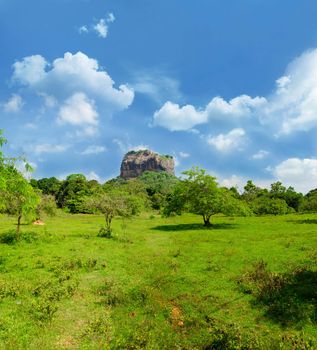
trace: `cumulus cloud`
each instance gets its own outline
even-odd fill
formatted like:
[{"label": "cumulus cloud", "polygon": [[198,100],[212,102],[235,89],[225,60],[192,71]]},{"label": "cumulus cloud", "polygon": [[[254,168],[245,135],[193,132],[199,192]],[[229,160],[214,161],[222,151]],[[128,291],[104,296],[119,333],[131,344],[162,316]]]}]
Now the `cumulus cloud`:
[{"label": "cumulus cloud", "polygon": [[13,76],[13,80],[18,82],[24,85],[33,85],[43,80],[45,76],[45,69],[47,65],[45,58],[40,55],[34,55],[23,58],[21,61],[14,62],[13,66],[14,71]]},{"label": "cumulus cloud", "polygon": [[90,58],[82,52],[78,52],[74,54],[67,52],[63,57],[55,59],[50,66],[50,69],[46,71],[47,63],[43,57],[38,55],[27,57],[13,65],[14,71],[13,76],[14,80],[30,87],[39,93],[43,93],[56,98],[64,98],[73,94],[79,91],[100,101],[111,111],[121,110],[129,107],[133,101],[134,97],[134,91],[126,85],[120,85],[118,89],[114,87],[114,82],[108,74],[108,73],[100,68],[97,60]]},{"label": "cumulus cloud", "polygon": [[183,131],[191,129],[195,126],[201,124],[208,122],[208,114],[204,111],[200,111],[196,110],[194,106],[190,105],[186,105],[181,107],[177,104],[170,102],[166,102],[161,109],[155,112],[153,117],[154,125],[158,125],[166,128],[171,131]]},{"label": "cumulus cloud", "polygon": [[273,170],[273,174],[285,185],[294,187],[298,191],[305,193],[314,188],[314,186],[317,182],[317,159],[309,158],[304,159],[294,158],[290,158],[285,160],[276,166]]},{"label": "cumulus cloud", "polygon": [[303,54],[290,63],[287,68],[284,75],[276,81],[276,90],[269,99],[269,103],[264,110],[262,114],[262,122],[278,124],[279,134],[289,134],[298,131],[307,131],[317,126],[317,48]]},{"label": "cumulus cloud", "polygon": [[251,156],[251,159],[256,160],[260,160],[266,158],[269,154],[269,152],[264,150],[259,150],[259,151]]},{"label": "cumulus cloud", "polygon": [[67,124],[83,126],[87,125],[91,125],[96,126],[98,123],[98,114],[96,110],[95,111],[95,106],[94,101],[88,99],[84,93],[79,92],[74,94],[68,99],[65,102],[61,107],[58,114],[58,122],[61,124]]},{"label": "cumulus cloud", "polygon": [[15,113],[19,112],[22,108],[24,104],[23,100],[21,96],[16,94],[12,94],[11,98],[5,103],[3,104],[3,108],[5,112],[10,113]]},{"label": "cumulus cloud", "polygon": [[252,98],[246,95],[242,95],[233,99],[228,102],[220,97],[213,98],[204,109],[199,110],[192,105],[186,105],[182,107],[169,101],[164,104],[161,109],[154,113],[154,125],[158,125],[166,128],[171,131],[190,130],[195,126],[200,124],[204,124],[211,120],[224,119],[229,120],[233,118],[247,118],[254,114],[256,110],[267,103],[266,99],[262,97],[258,97]]},{"label": "cumulus cloud", "polygon": [[166,102],[161,109],[155,112],[154,117],[154,124],[164,127],[171,131],[184,130],[190,129],[197,125],[217,120],[233,120],[239,118],[242,123],[245,118],[251,117],[263,124],[271,126],[270,130],[275,130],[277,136],[293,133],[299,131],[308,131],[317,126],[317,48],[304,53],[289,64],[284,74],[276,80],[276,85],[272,93],[266,97],[257,97],[253,98],[247,95],[242,95],[227,101],[220,97],[216,97],[211,100],[204,109],[198,109],[192,105],[188,105],[181,107],[170,102]]},{"label": "cumulus cloud", "polygon": [[244,130],[240,128],[232,129],[229,133],[225,134],[220,134],[216,136],[208,136],[207,139],[207,143],[212,146],[216,148],[218,151],[223,152],[229,152],[235,150],[241,150],[246,142],[246,134]]},{"label": "cumulus cloud", "polygon": [[106,152],[107,151],[106,147],[102,146],[94,145],[90,145],[92,146],[88,146],[85,150],[80,153],[82,155],[94,155]]},{"label": "cumulus cloud", "polygon": [[252,98],[247,95],[242,95],[227,101],[220,97],[213,98],[206,108],[209,119],[214,119],[226,117],[231,117],[238,118],[249,117],[259,108],[264,106],[267,102],[264,97],[258,97]]}]

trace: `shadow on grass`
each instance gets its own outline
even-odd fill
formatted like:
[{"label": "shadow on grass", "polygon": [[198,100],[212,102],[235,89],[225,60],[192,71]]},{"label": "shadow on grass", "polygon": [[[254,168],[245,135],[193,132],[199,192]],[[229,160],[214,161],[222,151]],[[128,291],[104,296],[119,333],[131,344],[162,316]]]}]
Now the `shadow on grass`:
[{"label": "shadow on grass", "polygon": [[237,226],[234,224],[225,223],[213,224],[209,226],[205,226],[202,224],[194,223],[196,224],[183,224],[161,225],[151,228],[151,230],[164,231],[179,231],[200,230],[208,230],[206,231],[225,229],[233,229]]},{"label": "shadow on grass", "polygon": [[287,222],[298,224],[316,224],[317,226],[317,219],[303,219],[301,220],[288,220]]},{"label": "shadow on grass", "polygon": [[282,274],[277,274],[266,270],[266,265],[261,265],[253,272],[248,275],[249,288],[245,290],[248,294],[252,294],[256,299],[252,302],[255,306],[265,306],[265,317],[266,317],[284,327],[292,326],[296,325],[301,326],[306,323],[310,323],[317,324],[317,272],[305,267],[296,269],[290,272]]}]

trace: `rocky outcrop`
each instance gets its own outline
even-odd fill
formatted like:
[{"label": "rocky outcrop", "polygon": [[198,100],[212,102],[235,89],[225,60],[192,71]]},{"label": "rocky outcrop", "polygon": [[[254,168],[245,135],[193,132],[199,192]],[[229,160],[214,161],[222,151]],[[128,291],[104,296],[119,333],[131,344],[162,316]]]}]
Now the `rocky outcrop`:
[{"label": "rocky outcrop", "polygon": [[127,179],[134,178],[140,176],[143,172],[148,171],[164,171],[170,174],[174,175],[174,161],[172,156],[166,155],[160,155],[149,150],[143,150],[141,151],[131,151],[126,154],[123,159],[121,166],[120,177]]}]

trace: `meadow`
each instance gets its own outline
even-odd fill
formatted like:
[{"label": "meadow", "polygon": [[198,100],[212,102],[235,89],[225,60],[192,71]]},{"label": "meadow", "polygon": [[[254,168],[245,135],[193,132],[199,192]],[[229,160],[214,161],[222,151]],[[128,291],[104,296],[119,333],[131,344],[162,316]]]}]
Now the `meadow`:
[{"label": "meadow", "polygon": [[60,212],[58,216],[45,219],[45,226],[23,225],[20,242],[10,241],[10,234],[2,234],[14,228],[15,218],[0,216],[0,230],[3,242],[0,247],[0,349],[248,349],[317,349],[317,214],[237,218],[220,216],[212,217],[213,227],[204,228],[201,217],[189,214],[162,219],[158,214],[144,213],[132,219],[116,219],[113,224],[113,238],[97,237],[98,231],[104,220],[100,215],[71,215]]}]

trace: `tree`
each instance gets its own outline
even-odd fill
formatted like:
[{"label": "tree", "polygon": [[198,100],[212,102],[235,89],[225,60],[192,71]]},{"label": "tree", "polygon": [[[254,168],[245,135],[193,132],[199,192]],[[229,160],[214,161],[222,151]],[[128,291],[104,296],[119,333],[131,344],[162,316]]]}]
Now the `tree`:
[{"label": "tree", "polygon": [[112,232],[111,225],[114,218],[118,216],[126,218],[136,214],[139,210],[138,203],[134,200],[133,196],[123,195],[119,192],[109,193],[103,192],[105,193],[100,193],[87,199],[86,202],[87,207],[91,208],[94,212],[103,214],[105,217],[105,233],[103,229],[101,232],[104,232],[103,236],[110,237]]},{"label": "tree", "polygon": [[160,172],[146,171],[138,178],[144,185],[148,195],[151,201],[151,205],[153,209],[160,209],[164,204],[167,196],[172,192],[174,187],[178,181],[178,180],[175,176],[163,171]]},{"label": "tree", "polygon": [[83,174],[71,174],[63,181],[56,198],[58,207],[62,208],[66,208],[70,213],[89,213],[89,209],[85,205],[87,196],[90,196],[97,192],[101,189],[100,185],[94,181],[87,181]]},{"label": "tree", "polygon": [[[35,214],[35,210],[39,202],[39,197],[27,180],[20,171],[17,170],[16,165],[17,160],[21,160],[21,158],[8,158],[4,157],[1,147],[8,141],[3,137],[1,129],[0,131],[0,210],[10,215],[17,215],[17,236],[19,236],[22,217],[30,218]],[[26,163],[25,164],[26,171],[30,171],[31,167]]]},{"label": "tree", "polygon": [[34,179],[30,179],[30,184],[35,188],[41,190],[44,195],[52,195],[56,197],[58,193],[62,183],[61,181],[54,177],[49,177],[51,178],[43,178],[38,180]]},{"label": "tree", "polygon": [[173,213],[179,214],[183,211],[187,211],[202,216],[205,226],[211,226],[210,220],[211,216],[218,213],[228,214],[232,215],[237,214],[247,215],[250,211],[247,206],[247,205],[235,198],[230,190],[223,188],[219,188],[215,177],[206,174],[205,170],[196,167],[182,173],[187,177],[181,180],[175,187],[173,194],[169,198],[166,206],[164,210],[164,215],[169,215]]},{"label": "tree", "polygon": [[37,207],[40,201],[40,199],[38,195],[33,188],[21,173],[12,165],[7,165],[4,170],[5,174],[5,187],[1,194],[3,198],[5,203],[4,207],[5,207],[4,211],[10,215],[17,215],[17,234],[19,237],[21,221],[23,217],[29,219],[33,219],[35,215]]}]

